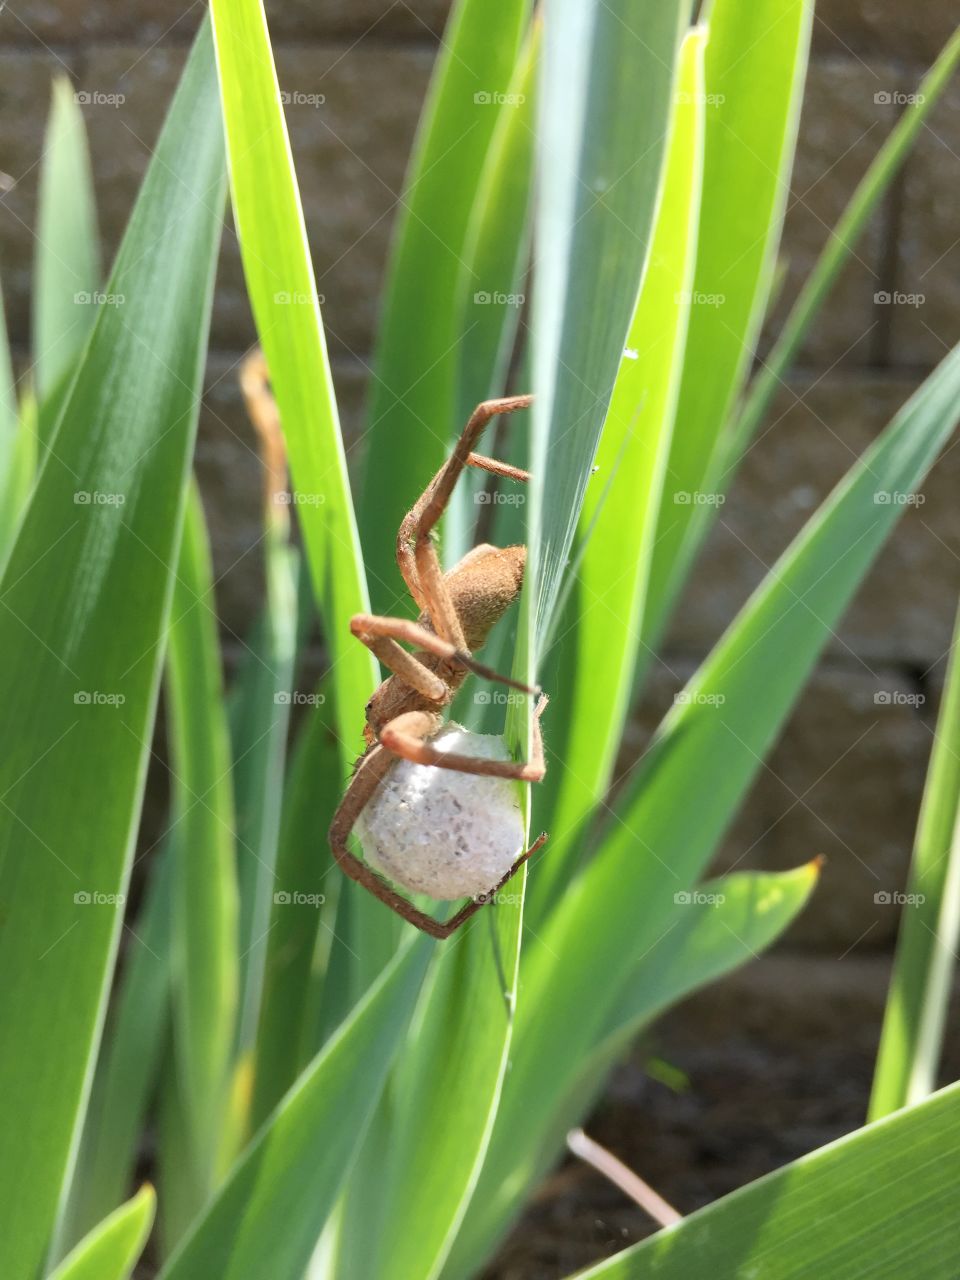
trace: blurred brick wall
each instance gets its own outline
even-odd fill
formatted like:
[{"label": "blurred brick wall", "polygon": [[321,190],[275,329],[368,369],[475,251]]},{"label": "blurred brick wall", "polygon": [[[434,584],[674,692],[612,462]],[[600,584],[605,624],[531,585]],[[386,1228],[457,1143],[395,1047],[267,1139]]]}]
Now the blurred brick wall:
[{"label": "blurred brick wall", "polygon": [[[734,977],[674,1017],[660,1035],[696,1078],[703,1065],[684,1050],[686,1027],[749,1006],[750,1023],[732,1050],[731,1071],[745,1089],[770,1076],[770,1062],[790,1063],[784,1096],[803,1097],[812,1062],[823,1081],[835,1070],[852,1082],[818,1125],[800,1129],[790,1150],[761,1152],[751,1173],[860,1121],[897,919],[896,909],[874,900],[903,886],[960,580],[960,449],[949,448],[849,612],[721,855],[720,866],[787,867],[820,852],[829,858],[818,897],[769,968]],[[680,609],[646,711],[632,731],[622,765],[634,758],[672,695],[819,500],[960,334],[960,88],[955,84],[923,130],[915,153],[854,256],[723,510],[699,572]],[[349,440],[357,440],[383,266],[406,159],[446,10],[443,0],[288,0],[269,4],[282,88],[299,95],[323,95],[322,106],[292,103],[288,116]],[[123,95],[122,106],[86,105],[106,253],[117,243],[203,5],[15,0],[0,13],[0,168],[13,182],[0,200],[0,260],[13,340],[25,353],[37,168],[51,74],[65,72],[87,93]],[[784,249],[789,265],[782,300],[789,303],[862,172],[957,19],[950,0],[820,0]],[[253,339],[234,236],[226,233],[197,461],[214,533],[220,604],[228,649],[247,627],[259,596],[257,462],[236,389],[236,358]],[[689,1193],[695,1199],[726,1188],[723,1177]],[[725,1167],[732,1186],[747,1173],[733,1156]],[[913,304],[876,302],[877,296],[918,295]],[[723,1047],[711,1053],[711,1071],[723,1070]],[[664,1093],[663,1115],[678,1119]],[[642,1103],[647,1119],[659,1095]]]}]

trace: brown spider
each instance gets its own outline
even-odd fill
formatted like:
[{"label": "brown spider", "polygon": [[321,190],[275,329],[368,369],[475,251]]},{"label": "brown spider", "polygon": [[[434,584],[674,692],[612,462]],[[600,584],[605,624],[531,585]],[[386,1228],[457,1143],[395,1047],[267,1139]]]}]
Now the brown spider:
[{"label": "brown spider", "polygon": [[[485,544],[474,547],[451,571],[443,573],[431,534],[446,507],[465,465],[518,481],[529,481],[529,473],[471,450],[491,418],[528,407],[533,397],[518,396],[483,402],[473,412],[451,456],[401,523],[396,543],[397,561],[404,581],[421,612],[417,621],[363,614],[351,618],[351,632],[393,673],[377,688],[366,707],[365,748],[328,832],[332,850],[342,870],[412,925],[438,938],[448,937],[487,902],[547,840],[544,833],[514,863],[504,877],[485,894],[470,901],[444,923],[417,908],[348,848],[348,839],[356,821],[398,758],[464,773],[534,782],[542,780],[545,770],[540,718],[548,700],[541,695],[534,713],[530,761],[521,763],[441,751],[431,742],[443,727],[441,708],[449,705],[470,671],[533,695],[539,692],[493,671],[471,657],[521,591],[526,555],[524,545],[499,548]],[[416,647],[412,653],[401,647],[400,640]]]}]

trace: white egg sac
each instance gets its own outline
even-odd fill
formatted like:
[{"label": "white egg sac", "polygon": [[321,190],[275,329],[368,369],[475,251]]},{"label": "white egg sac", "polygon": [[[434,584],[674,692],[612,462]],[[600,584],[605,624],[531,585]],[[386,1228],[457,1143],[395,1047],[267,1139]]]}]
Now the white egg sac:
[{"label": "white egg sac", "polygon": [[[411,893],[424,893],[438,901],[481,896],[496,886],[523,851],[525,834],[518,783],[508,779],[470,774],[398,759],[358,818],[355,829],[370,867]],[[512,759],[501,735],[477,735],[451,722],[431,741],[439,750],[503,761]]]}]

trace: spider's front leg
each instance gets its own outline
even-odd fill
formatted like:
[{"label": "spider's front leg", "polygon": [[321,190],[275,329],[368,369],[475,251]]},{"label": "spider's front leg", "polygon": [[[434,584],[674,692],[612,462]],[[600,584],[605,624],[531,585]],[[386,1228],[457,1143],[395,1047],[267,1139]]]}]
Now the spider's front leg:
[{"label": "spider's front leg", "polygon": [[442,768],[464,773],[509,779],[526,782],[538,782],[543,779],[546,769],[540,719],[548,703],[547,695],[541,695],[534,712],[530,760],[523,762],[507,760],[493,760],[465,754],[442,751],[430,741],[440,725],[439,717],[430,712],[414,711],[401,714],[382,727],[379,736],[379,743],[394,754],[414,763]]}]

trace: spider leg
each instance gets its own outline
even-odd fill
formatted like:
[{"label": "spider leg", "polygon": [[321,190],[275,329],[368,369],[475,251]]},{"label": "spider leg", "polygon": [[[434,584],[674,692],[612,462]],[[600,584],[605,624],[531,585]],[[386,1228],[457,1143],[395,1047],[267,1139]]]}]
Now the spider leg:
[{"label": "spider leg", "polygon": [[[492,461],[471,453],[473,446],[492,417],[526,408],[533,402],[530,395],[483,401],[472,413],[453,451],[401,524],[396,547],[398,566],[411,594],[421,610],[428,613],[439,635],[460,649],[466,649],[462,628],[443,578],[443,573],[430,534],[446,508],[458,478],[466,465],[484,466]],[[512,474],[513,468],[500,474]],[[507,464],[495,463],[500,468]]]},{"label": "spider leg", "polygon": [[495,899],[497,894],[513,877],[528,859],[547,842],[547,833],[542,833],[535,842],[523,853],[495,886],[485,894],[470,901],[441,926],[442,932],[438,936],[447,937],[466,922],[472,916],[490,901]]},{"label": "spider leg", "polygon": [[498,673],[491,668],[477,661],[467,652],[459,649],[418,624],[404,619],[362,614],[353,616],[350,625],[352,633],[373,651],[382,663],[425,696],[439,702],[444,701],[448,690],[443,680],[432,672],[417,658],[401,648],[397,641],[403,641],[447,661],[457,663],[478,675],[530,694],[538,694],[540,690]]},{"label": "spider leg", "polygon": [[[350,623],[351,633],[373,652],[379,661],[407,685],[438,705],[442,705],[448,701],[449,690],[442,678],[397,643],[398,639],[411,640],[405,629],[411,626],[417,631],[422,630],[413,624],[404,624],[403,620],[361,614],[353,617]],[[454,653],[452,646],[445,645]]]},{"label": "spider leg", "polygon": [[395,758],[381,747],[374,746],[362,759],[333,817],[329,831],[329,842],[335,858],[342,871],[406,921],[423,931],[437,938],[446,938],[451,930],[425,912],[419,910],[407,899],[395,891],[385,879],[374,872],[370,866],[350,852],[348,845],[349,836],[360,813],[371,798],[385,775],[395,763]]},{"label": "spider leg", "polygon": [[540,782],[546,771],[540,720],[548,700],[545,695],[541,695],[534,713],[530,760],[525,762],[491,760],[468,755],[441,751],[428,740],[437,730],[437,717],[429,712],[414,711],[403,713],[387,723],[380,731],[379,741],[389,752],[415,763],[443,768],[475,775],[492,776],[528,782]]}]

